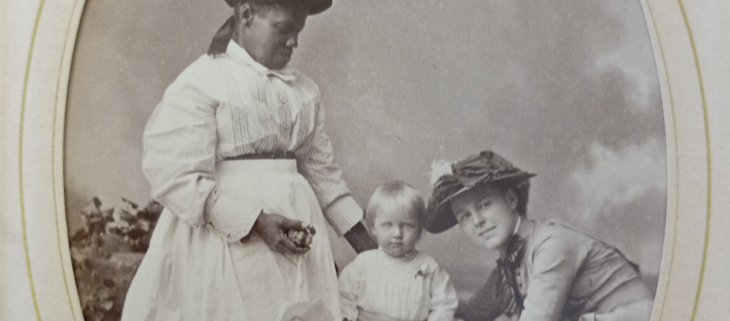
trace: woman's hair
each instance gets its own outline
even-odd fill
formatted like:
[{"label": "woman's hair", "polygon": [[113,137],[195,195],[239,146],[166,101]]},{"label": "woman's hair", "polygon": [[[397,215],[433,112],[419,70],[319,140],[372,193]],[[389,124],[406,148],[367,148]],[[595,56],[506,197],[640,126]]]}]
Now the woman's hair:
[{"label": "woman's hair", "polygon": [[517,204],[516,210],[521,217],[526,217],[527,211],[527,205],[529,198],[529,191],[530,185],[529,181],[525,181],[518,184],[515,184],[509,181],[494,181],[486,184],[494,188],[505,196],[510,189],[514,191],[518,199]]},{"label": "woman's hair", "polygon": [[375,217],[377,213],[386,209],[394,209],[400,211],[408,211],[416,215],[419,222],[421,224],[425,211],[425,203],[420,193],[413,186],[401,181],[393,181],[380,186],[375,190],[368,203],[365,213],[365,220],[370,227],[374,226]]}]

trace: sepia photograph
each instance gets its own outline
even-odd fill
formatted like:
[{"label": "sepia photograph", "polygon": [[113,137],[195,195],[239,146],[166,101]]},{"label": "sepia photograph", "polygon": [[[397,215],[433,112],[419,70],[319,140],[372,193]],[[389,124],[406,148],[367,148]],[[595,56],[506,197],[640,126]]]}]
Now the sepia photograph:
[{"label": "sepia photograph", "polygon": [[73,273],[84,320],[347,320],[352,321],[457,320],[650,321],[664,254],[669,179],[665,109],[646,12],[641,1],[545,1],[327,0],[110,1],[90,0],[85,3],[73,54],[66,101],[63,159],[65,206]]}]

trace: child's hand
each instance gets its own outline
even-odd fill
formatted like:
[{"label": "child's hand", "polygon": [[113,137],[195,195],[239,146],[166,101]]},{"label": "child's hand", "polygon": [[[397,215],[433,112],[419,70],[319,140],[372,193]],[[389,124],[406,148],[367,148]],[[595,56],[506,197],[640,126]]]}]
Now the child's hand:
[{"label": "child's hand", "polygon": [[254,224],[252,230],[259,235],[272,251],[284,254],[286,253],[299,254],[305,253],[311,248],[307,247],[298,247],[291,239],[286,236],[286,231],[293,230],[301,230],[305,228],[301,221],[291,220],[277,214],[269,214],[261,213]]}]

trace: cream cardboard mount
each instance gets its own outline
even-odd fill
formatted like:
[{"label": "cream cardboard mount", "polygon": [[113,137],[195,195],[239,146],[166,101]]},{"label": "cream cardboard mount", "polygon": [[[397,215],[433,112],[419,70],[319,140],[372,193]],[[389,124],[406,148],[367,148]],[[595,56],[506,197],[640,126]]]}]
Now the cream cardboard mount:
[{"label": "cream cardboard mount", "polygon": [[[0,234],[0,320],[83,320],[70,261],[63,192],[63,141],[66,94],[75,39],[84,4],[84,0],[30,1],[8,1],[2,4],[0,60],[2,108],[0,114],[0,188],[2,192]],[[705,2],[641,0],[651,36],[661,87],[667,137],[668,186],[667,221],[661,271],[652,320],[724,320],[730,313],[730,261],[725,251],[730,241],[730,216],[729,185],[730,143],[729,109],[730,93],[730,19],[730,3],[723,0]]]}]

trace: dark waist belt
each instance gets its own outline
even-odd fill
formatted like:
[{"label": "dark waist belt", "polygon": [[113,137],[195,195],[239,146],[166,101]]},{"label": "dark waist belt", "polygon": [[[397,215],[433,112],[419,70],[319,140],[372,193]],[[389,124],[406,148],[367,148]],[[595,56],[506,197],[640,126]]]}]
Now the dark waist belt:
[{"label": "dark waist belt", "polygon": [[232,160],[247,160],[270,159],[296,159],[296,155],[292,152],[276,152],[264,153],[246,154],[233,157],[226,158],[225,161]]}]

